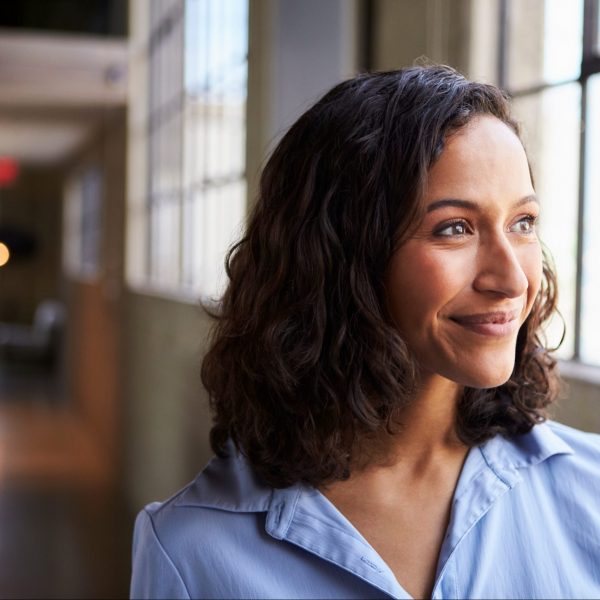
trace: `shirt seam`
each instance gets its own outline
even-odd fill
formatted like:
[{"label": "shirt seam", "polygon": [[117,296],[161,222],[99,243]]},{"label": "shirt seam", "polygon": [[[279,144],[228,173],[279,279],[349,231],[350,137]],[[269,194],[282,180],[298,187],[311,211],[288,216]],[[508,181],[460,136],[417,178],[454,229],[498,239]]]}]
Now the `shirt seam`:
[{"label": "shirt seam", "polygon": [[152,529],[152,531],[157,543],[171,566],[175,572],[187,594],[188,598],[191,599],[192,597],[190,592],[179,570],[162,543],[158,535],[152,515],[146,510],[144,510],[150,522]]},{"label": "shirt seam", "polygon": [[[292,537],[285,537],[287,541],[307,550],[313,554],[322,558],[323,558],[332,564],[352,574],[357,577],[362,581],[375,588],[380,590],[392,598],[398,598],[394,594],[375,583],[353,568],[349,564],[342,565],[331,555],[321,547],[315,545],[300,534],[296,532],[295,536],[296,540]],[[380,572],[376,571],[378,574],[382,574]],[[401,587],[399,583],[397,584]]]},{"label": "shirt seam", "polygon": [[302,493],[302,489],[299,488],[293,500],[293,503],[290,511],[290,515],[287,523],[283,532],[282,533],[282,537],[286,536],[292,523],[293,519],[299,499]]},{"label": "shirt seam", "polygon": [[[451,560],[452,560],[460,544],[472,530],[477,523],[482,517],[483,515],[487,514],[489,507],[484,509],[480,509],[471,520],[464,532],[456,542],[449,553],[443,566],[438,575],[435,583],[432,596],[436,593],[447,571],[452,568]],[[488,465],[490,469],[501,483],[506,486],[505,493],[512,488],[498,475],[491,465]]]},{"label": "shirt seam", "polygon": [[357,536],[353,532],[351,533],[343,528],[333,524],[331,522],[320,519],[318,516],[311,514],[307,511],[300,511],[301,517],[308,520],[312,520],[336,531],[337,532],[342,534],[354,541],[360,542],[367,549],[372,549],[372,547],[361,537],[359,532]]},{"label": "shirt seam", "polygon": [[458,567],[456,563],[456,561],[453,557],[454,575],[455,599],[456,598],[460,598],[459,592],[458,573]]}]

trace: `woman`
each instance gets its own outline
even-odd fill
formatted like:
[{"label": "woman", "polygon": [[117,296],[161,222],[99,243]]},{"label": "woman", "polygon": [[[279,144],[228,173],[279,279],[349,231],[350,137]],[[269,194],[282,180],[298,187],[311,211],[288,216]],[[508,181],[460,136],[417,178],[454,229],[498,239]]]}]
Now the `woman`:
[{"label": "woman", "polygon": [[229,281],[202,373],[215,417],[210,441],[217,456],[197,479],[165,503],[151,504],[139,515],[134,538],[133,597],[265,598],[269,597],[366,598],[600,597],[599,438],[543,420],[558,388],[554,362],[539,339],[540,327],[555,310],[555,278],[543,256],[535,228],[539,211],[527,159],[505,97],[496,87],[470,82],[448,67],[415,67],[399,71],[362,75],[337,85],[295,123],[274,152],[262,175],[260,195],[243,240],[234,247],[228,260]]}]

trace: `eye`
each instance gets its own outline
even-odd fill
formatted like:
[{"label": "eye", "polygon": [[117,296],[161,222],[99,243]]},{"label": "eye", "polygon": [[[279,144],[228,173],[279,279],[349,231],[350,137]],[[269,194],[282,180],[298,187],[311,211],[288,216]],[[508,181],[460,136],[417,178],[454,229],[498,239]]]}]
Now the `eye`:
[{"label": "eye", "polygon": [[518,220],[508,229],[512,232],[524,234],[530,234],[534,232],[536,223],[537,221],[537,217],[533,215],[526,215]]},{"label": "eye", "polygon": [[434,235],[442,237],[448,237],[463,236],[469,233],[470,229],[467,222],[463,220],[459,220],[444,224],[442,226],[435,230]]}]

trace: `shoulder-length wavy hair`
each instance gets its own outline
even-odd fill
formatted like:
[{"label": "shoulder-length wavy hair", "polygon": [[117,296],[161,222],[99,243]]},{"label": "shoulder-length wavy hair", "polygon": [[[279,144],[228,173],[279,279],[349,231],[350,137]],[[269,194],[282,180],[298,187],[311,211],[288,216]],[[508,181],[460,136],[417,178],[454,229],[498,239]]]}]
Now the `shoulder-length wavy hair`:
[{"label": "shoulder-length wavy hair", "polygon": [[[262,173],[259,196],[243,238],[228,253],[227,270],[230,281],[217,314],[211,344],[202,364],[202,380],[208,392],[215,421],[210,436],[213,451],[222,456],[229,437],[267,483],[280,488],[301,480],[316,486],[348,477],[356,446],[367,438],[392,429],[397,411],[410,402],[416,383],[416,367],[386,308],[385,274],[393,252],[420,222],[424,187],[429,169],[440,155],[446,138],[478,115],[494,115],[519,135],[505,95],[494,86],[471,82],[450,67],[430,66],[360,75],[336,86],[300,117],[279,143]],[[518,334],[515,368],[509,381],[494,389],[466,389],[460,401],[456,426],[460,440],[469,445],[479,444],[496,434],[523,434],[545,418],[545,408],[555,397],[558,383],[553,361],[540,340],[539,329],[556,307],[556,284],[552,270],[544,258],[544,282],[531,312]]]}]

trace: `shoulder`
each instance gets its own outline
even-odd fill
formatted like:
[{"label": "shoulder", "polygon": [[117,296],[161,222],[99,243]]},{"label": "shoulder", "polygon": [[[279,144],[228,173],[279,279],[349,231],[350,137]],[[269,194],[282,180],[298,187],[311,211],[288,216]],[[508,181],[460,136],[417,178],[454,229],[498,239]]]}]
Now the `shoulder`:
[{"label": "shoulder", "polygon": [[553,496],[560,502],[567,498],[572,498],[574,502],[583,501],[600,494],[600,435],[581,431],[553,421],[547,421],[534,427],[530,432],[505,438],[497,436],[481,447],[487,464],[508,483],[510,487],[520,481],[536,495]]},{"label": "shoulder", "polygon": [[579,507],[578,510],[586,510],[595,505],[600,493],[600,435],[581,431],[554,421],[547,421],[546,423],[536,426],[529,435],[537,440],[540,447],[544,449],[544,454],[530,463],[529,468],[520,468],[519,471],[524,479],[547,497],[552,497],[563,506]]},{"label": "shoulder", "polygon": [[197,597],[200,593],[198,586],[202,585],[202,595],[223,596],[221,586],[231,565],[245,560],[241,553],[244,548],[264,546],[264,514],[269,508],[272,490],[262,485],[242,458],[233,454],[226,458],[214,458],[196,478],[166,501],[149,503],[139,514],[135,523],[133,549],[132,597],[174,597],[178,598]]},{"label": "shoulder", "polygon": [[143,512],[152,523],[156,535],[168,545],[179,546],[183,540],[192,536],[199,540],[209,535],[215,523],[219,524],[224,520],[242,520],[250,515],[268,511],[273,490],[261,483],[251,468],[242,457],[232,452],[228,457],[214,457],[196,478],[166,501],[152,503],[146,506]]},{"label": "shoulder", "polygon": [[567,464],[569,469],[575,469],[589,473],[600,479],[600,435],[595,433],[585,432],[554,421],[549,421],[544,424],[551,433],[567,445],[573,452],[563,455],[561,461],[554,461],[558,464]]},{"label": "shoulder", "polygon": [[555,421],[550,420],[545,422],[545,426],[549,429],[558,437],[572,447],[575,453],[582,453],[586,454],[591,453],[597,458],[600,457],[600,434],[582,431]]}]

